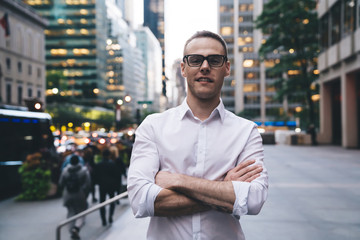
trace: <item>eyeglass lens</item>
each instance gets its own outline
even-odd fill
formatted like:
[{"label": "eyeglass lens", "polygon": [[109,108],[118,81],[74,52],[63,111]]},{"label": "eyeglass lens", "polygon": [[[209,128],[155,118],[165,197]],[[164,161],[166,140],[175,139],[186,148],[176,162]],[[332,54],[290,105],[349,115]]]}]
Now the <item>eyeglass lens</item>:
[{"label": "eyeglass lens", "polygon": [[205,57],[201,55],[188,55],[187,57],[189,66],[201,66],[204,60],[206,59],[211,67],[220,67],[223,65],[225,56],[219,55],[210,55],[206,57]]}]

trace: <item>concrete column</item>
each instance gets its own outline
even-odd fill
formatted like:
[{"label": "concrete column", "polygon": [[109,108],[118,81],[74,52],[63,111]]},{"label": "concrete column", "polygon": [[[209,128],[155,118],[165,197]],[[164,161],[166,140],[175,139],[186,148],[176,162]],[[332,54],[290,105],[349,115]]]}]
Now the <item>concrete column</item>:
[{"label": "concrete column", "polygon": [[354,148],[358,146],[358,142],[359,140],[357,135],[358,131],[357,120],[358,115],[357,114],[356,89],[356,83],[355,74],[348,74],[348,76],[344,72],[341,76],[341,84],[342,106],[342,146],[348,148]]},{"label": "concrete column", "polygon": [[331,88],[329,84],[322,83],[320,86],[320,97],[321,95],[320,102],[320,131],[318,135],[318,139],[319,143],[324,144],[330,144],[332,141],[332,115],[331,92]]}]

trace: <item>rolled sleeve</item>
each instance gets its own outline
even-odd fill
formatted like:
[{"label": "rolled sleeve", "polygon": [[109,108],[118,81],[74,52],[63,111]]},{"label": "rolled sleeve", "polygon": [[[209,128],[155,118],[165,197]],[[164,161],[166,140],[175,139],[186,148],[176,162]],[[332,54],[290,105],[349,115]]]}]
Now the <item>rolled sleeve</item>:
[{"label": "rolled sleeve", "polygon": [[235,195],[236,197],[233,207],[233,210],[232,215],[238,219],[240,218],[240,216],[247,214],[248,210],[248,203],[247,205],[250,186],[250,183],[237,181],[232,181],[233,186]]},{"label": "rolled sleeve", "polygon": [[238,163],[248,160],[252,159],[256,160],[255,164],[260,164],[263,168],[261,175],[250,183],[242,182],[237,181],[233,182],[234,190],[236,197],[233,210],[233,215],[238,218],[239,217],[246,214],[251,215],[255,215],[259,213],[263,205],[267,198],[268,184],[268,173],[264,165],[264,155],[262,142],[262,138],[257,130],[256,126],[254,126],[249,136],[247,143],[239,157]]},{"label": "rolled sleeve", "polygon": [[154,184],[148,184],[148,186],[143,187],[148,189],[142,191],[142,195],[140,196],[140,200],[138,205],[132,205],[133,207],[133,211],[136,218],[148,217],[149,216],[154,216],[154,202],[157,196],[161,190],[162,188]]}]

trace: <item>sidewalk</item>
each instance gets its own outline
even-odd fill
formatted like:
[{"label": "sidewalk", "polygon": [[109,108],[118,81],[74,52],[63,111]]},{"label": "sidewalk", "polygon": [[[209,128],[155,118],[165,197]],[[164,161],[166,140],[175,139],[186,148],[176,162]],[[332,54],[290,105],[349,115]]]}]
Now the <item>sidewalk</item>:
[{"label": "sidewalk", "polygon": [[[350,150],[332,146],[319,146],[315,147],[305,146],[265,145],[265,164],[268,170],[270,183],[268,199],[258,216],[245,216],[240,219],[247,240],[360,240],[360,150]],[[0,240],[21,240],[25,239],[44,240],[55,239],[55,231],[57,224],[66,218],[66,208],[62,206],[62,198],[41,201],[27,202],[16,202],[13,198],[0,202]],[[114,223],[106,227],[102,227],[99,212],[94,212],[87,216],[85,225],[80,234],[83,240],[145,239],[149,219],[135,219],[129,207],[128,199],[123,199],[120,206],[116,204]],[[69,240],[69,235],[65,226],[61,233],[62,240]]]},{"label": "sidewalk", "polygon": [[[49,240],[56,239],[56,226],[62,221],[66,219],[67,210],[63,205],[62,198],[51,199],[40,201],[16,201],[14,197],[0,202],[0,240],[22,240],[26,239],[41,240]],[[80,236],[85,240],[94,240],[113,226],[109,225],[103,227],[102,225],[99,211],[92,212],[86,218],[85,226],[81,229]],[[129,208],[128,198],[120,200],[120,205],[115,205],[114,222]],[[61,240],[70,240],[70,236],[66,225],[61,230]],[[90,208],[92,205],[90,196],[89,198]]]}]

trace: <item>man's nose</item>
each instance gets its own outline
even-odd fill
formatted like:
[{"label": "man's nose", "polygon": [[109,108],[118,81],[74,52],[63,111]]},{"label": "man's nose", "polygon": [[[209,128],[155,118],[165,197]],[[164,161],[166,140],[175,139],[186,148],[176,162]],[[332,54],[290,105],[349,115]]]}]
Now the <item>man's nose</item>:
[{"label": "man's nose", "polygon": [[201,66],[200,67],[200,71],[203,71],[201,72],[206,71],[208,71],[206,72],[210,71],[210,66],[207,60],[208,59],[204,59],[204,60]]}]

